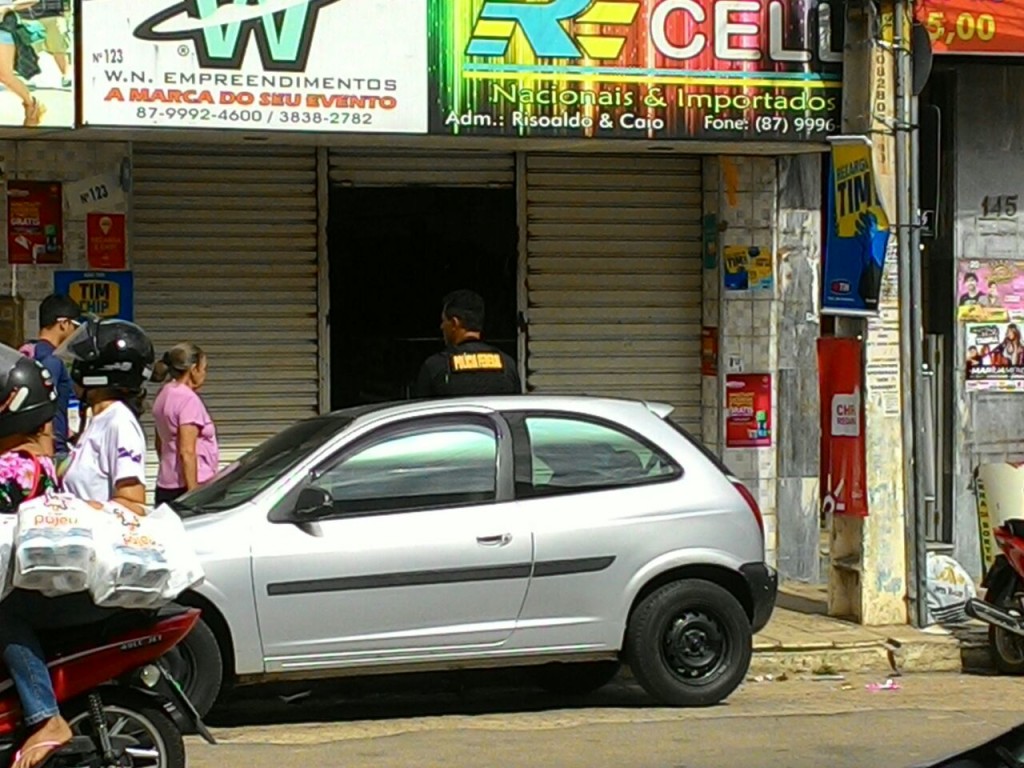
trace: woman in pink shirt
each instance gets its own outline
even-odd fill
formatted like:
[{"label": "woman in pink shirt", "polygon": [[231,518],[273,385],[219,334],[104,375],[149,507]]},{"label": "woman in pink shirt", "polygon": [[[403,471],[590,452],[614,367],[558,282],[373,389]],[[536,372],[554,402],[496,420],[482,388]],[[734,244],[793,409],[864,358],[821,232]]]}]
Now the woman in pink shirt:
[{"label": "woman in pink shirt", "polygon": [[175,346],[165,353],[154,369],[153,380],[159,382],[170,379],[161,389],[154,402],[153,411],[157,434],[156,445],[160,460],[155,499],[157,504],[169,502],[210,479],[218,471],[219,451],[214,424],[198,392],[207,377],[207,356],[197,345],[187,342]]}]

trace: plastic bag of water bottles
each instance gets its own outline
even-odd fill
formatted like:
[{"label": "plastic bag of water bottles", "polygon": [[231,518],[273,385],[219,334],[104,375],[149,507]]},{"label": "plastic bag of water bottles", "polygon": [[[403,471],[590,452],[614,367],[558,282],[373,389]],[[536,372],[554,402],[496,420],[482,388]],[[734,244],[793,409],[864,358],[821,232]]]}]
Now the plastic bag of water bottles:
[{"label": "plastic bag of water bottles", "polygon": [[201,581],[203,574],[197,556],[188,544],[181,518],[164,507],[139,515],[115,503],[106,503],[103,510],[108,528],[97,541],[96,562],[89,588],[93,600],[98,606],[143,609],[156,608],[171,601],[183,591]]},{"label": "plastic bag of water bottles", "polygon": [[13,540],[14,563],[12,583],[14,587],[36,591],[51,597],[85,591],[93,576],[96,554],[96,530],[104,526],[104,515],[84,501],[68,494],[49,493],[24,502],[19,506]]}]

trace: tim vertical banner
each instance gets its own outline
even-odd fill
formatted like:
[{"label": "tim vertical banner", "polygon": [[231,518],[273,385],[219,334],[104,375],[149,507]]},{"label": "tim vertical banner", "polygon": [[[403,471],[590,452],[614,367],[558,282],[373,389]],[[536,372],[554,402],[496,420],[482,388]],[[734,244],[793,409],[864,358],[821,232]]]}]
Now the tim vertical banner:
[{"label": "tim vertical banner", "polygon": [[864,517],[868,514],[867,498],[862,386],[862,343],[856,338],[830,338],[818,339],[818,364],[821,422],[820,471],[820,490],[822,509],[826,512]]},{"label": "tim vertical banner", "polygon": [[822,0],[746,0],[737,3],[708,0],[547,0],[543,3],[500,0],[429,0],[430,133],[471,135],[630,138],[646,140],[690,138],[780,140],[821,140],[837,129],[840,105],[843,5]]},{"label": "tim vertical banner", "polygon": [[828,184],[828,225],[823,263],[822,312],[826,314],[863,316],[877,314],[884,266],[890,235],[890,222],[877,187],[870,141],[863,136],[833,138]]},{"label": "tim vertical banner", "polygon": [[82,121],[88,125],[371,133],[425,133],[427,129],[427,0],[82,0]]}]

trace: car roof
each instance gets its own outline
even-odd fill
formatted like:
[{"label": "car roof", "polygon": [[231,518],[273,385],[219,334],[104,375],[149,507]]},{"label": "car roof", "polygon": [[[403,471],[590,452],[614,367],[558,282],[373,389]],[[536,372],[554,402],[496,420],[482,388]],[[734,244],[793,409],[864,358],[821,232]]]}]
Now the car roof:
[{"label": "car roof", "polygon": [[503,411],[531,410],[538,411],[561,411],[607,418],[616,421],[636,415],[638,409],[645,409],[660,418],[665,418],[675,410],[670,404],[628,399],[581,395],[545,395],[529,394],[522,395],[482,396],[436,399],[423,399],[408,401],[371,404],[337,410],[320,418],[345,420],[349,424],[400,416],[449,412],[473,408]]}]

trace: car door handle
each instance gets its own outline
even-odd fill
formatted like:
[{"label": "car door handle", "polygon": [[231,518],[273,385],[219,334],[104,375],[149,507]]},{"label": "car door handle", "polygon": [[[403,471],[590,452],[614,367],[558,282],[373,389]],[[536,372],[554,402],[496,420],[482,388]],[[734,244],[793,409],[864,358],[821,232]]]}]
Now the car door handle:
[{"label": "car door handle", "polygon": [[504,533],[504,534],[489,536],[480,536],[476,538],[479,545],[486,546],[504,546],[511,542],[512,538],[512,533]]}]

